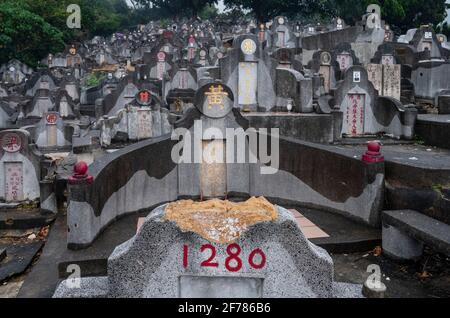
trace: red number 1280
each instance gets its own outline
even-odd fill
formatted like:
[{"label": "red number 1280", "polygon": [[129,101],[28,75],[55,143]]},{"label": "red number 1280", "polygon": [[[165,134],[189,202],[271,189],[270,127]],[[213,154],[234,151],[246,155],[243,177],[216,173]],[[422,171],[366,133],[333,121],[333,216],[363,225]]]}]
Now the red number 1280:
[{"label": "red number 1280", "polygon": [[[228,256],[225,260],[225,266],[228,271],[233,272],[237,272],[241,270],[243,265],[242,259],[240,257],[242,249],[238,244],[232,244],[227,247],[226,251]],[[265,267],[266,261],[266,255],[261,249],[257,248],[251,252],[248,258],[248,263],[252,268],[257,269],[261,269]],[[201,246],[200,250],[202,253],[206,251],[210,251],[209,255],[207,259],[201,262],[200,266],[205,267],[219,267],[219,263],[215,261],[216,256],[217,252],[216,247],[210,244],[206,244]],[[184,245],[183,250],[183,267],[188,268],[189,249],[188,245]],[[258,254],[260,256],[260,260],[257,264],[255,261],[255,258]]]}]

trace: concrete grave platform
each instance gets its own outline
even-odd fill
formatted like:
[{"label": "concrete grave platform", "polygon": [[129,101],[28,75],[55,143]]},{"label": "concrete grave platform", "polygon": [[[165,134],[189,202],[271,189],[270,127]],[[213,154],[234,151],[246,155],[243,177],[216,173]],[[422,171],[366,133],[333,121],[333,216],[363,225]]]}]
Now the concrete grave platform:
[{"label": "concrete grave platform", "polygon": [[106,275],[107,270],[106,261],[109,256],[117,245],[121,244],[133,236],[136,230],[135,225],[140,215],[138,214],[133,214],[125,217],[108,228],[90,248],[80,251],[74,251],[67,249],[67,223],[65,215],[58,215],[57,219],[51,227],[47,241],[40,257],[38,261],[31,270],[18,294],[18,298],[47,298],[52,296],[57,285],[62,278],[65,278],[70,274],[66,271],[69,264],[76,264],[80,266],[82,276],[99,276]]},{"label": "concrete grave platform", "polygon": [[297,209],[303,216],[318,227],[322,231],[327,234],[327,237],[321,235],[322,237],[311,238],[310,241],[326,250],[330,253],[343,253],[366,252],[381,244],[381,230],[377,228],[373,228],[353,221],[340,215],[314,209],[298,208]]},{"label": "concrete grave platform", "polygon": [[[97,276],[107,276],[107,259],[117,245],[124,243],[136,234],[139,220],[147,217],[148,211],[125,216],[109,226],[99,237],[90,248],[83,250],[69,250],[66,245],[67,233],[66,219],[64,215],[59,215],[56,221],[52,226],[45,246],[39,260],[25,280],[24,287],[20,290],[19,297],[51,297],[58,283],[69,275],[66,271],[69,264],[76,264],[80,266],[82,277]],[[331,253],[341,253],[364,252],[371,250],[376,246],[381,244],[381,231],[355,222],[340,215],[318,210],[301,208],[296,206],[288,206],[290,208],[296,209],[320,228],[324,230],[330,237],[311,239],[311,242],[325,249]]]},{"label": "concrete grave platform", "polygon": [[6,256],[0,263],[0,282],[19,274],[23,273],[30,265],[32,261],[35,256],[43,246],[43,242],[39,241],[35,242],[22,244],[3,246],[0,246],[0,250],[5,249],[7,254],[4,256]]},{"label": "concrete grave platform", "polygon": [[450,149],[450,140],[448,136],[450,135],[450,115],[424,114],[418,116],[416,127],[416,134],[422,138],[428,146],[429,145],[449,149]]},{"label": "concrete grave platform", "polygon": [[[402,145],[384,145],[381,151],[385,158],[385,187],[386,205],[383,209],[394,210],[414,210],[436,219],[447,224],[450,224],[450,186],[450,150],[415,144],[404,144]],[[365,152],[366,146],[360,145],[330,145],[324,147],[329,147],[345,156],[359,158]]]},{"label": "concrete grave platform", "polygon": [[53,214],[43,214],[40,209],[34,209],[30,211],[24,210],[0,210],[0,230],[19,230],[28,229],[46,226],[55,220],[56,216]]},{"label": "concrete grave platform", "polygon": [[412,210],[403,210],[401,211],[384,211],[382,215],[383,221],[383,249],[386,254],[391,257],[404,260],[417,259],[422,255],[424,243],[436,250],[449,256],[450,254],[450,225],[443,223]]},{"label": "concrete grave platform", "polygon": [[[103,277],[82,279],[81,289],[71,288],[67,281],[61,282],[53,297],[143,297],[147,298],[160,297],[234,297],[238,298],[247,297],[361,297],[361,285],[339,284],[333,282],[333,264],[331,258],[326,251],[308,241],[297,225],[295,219],[290,212],[278,206],[269,214],[258,214],[261,209],[254,207],[247,213],[242,213],[240,208],[226,212],[227,217],[221,216],[215,203],[212,210],[208,207],[187,214],[172,212],[178,202],[173,205],[159,207],[150,214],[136,236],[116,248],[108,260],[108,278]],[[212,252],[210,259],[203,260],[205,249]]]}]

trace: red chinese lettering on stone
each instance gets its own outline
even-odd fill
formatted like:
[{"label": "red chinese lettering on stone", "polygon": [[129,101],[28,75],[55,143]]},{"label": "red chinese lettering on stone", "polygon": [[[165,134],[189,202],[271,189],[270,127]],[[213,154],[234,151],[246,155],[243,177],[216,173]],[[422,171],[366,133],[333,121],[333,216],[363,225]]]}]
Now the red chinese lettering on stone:
[{"label": "red chinese lettering on stone", "polygon": [[20,150],[22,146],[22,144],[20,136],[14,133],[9,133],[4,135],[1,141],[2,148],[7,152],[16,152]]},{"label": "red chinese lettering on stone", "polygon": [[[226,256],[224,263],[225,268],[230,272],[239,272],[243,267],[242,248],[237,244],[236,243],[229,245],[226,249]],[[216,261],[217,251],[216,247],[210,244],[205,244],[200,247],[200,252],[203,253],[209,250],[209,254],[207,255],[205,260],[201,261],[199,265],[202,267],[212,267],[216,268],[220,266],[220,262]],[[250,267],[254,269],[259,270],[263,269],[266,265],[267,259],[265,254],[259,247],[250,253],[247,260]],[[189,264],[189,246],[184,244],[183,249],[183,268],[187,268]]]}]

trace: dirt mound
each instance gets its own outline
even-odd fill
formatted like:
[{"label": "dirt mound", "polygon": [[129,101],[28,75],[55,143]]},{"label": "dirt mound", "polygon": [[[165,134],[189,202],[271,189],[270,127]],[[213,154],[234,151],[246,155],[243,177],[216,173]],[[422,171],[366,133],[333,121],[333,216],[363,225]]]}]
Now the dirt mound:
[{"label": "dirt mound", "polygon": [[194,232],[211,242],[222,244],[228,244],[234,242],[251,226],[261,222],[269,222],[277,220],[278,216],[277,208],[263,197],[257,198],[253,197],[245,202],[238,203],[216,199],[203,202],[195,202],[191,200],[182,200],[171,203],[166,207],[165,214],[165,219],[175,222],[183,232]]}]

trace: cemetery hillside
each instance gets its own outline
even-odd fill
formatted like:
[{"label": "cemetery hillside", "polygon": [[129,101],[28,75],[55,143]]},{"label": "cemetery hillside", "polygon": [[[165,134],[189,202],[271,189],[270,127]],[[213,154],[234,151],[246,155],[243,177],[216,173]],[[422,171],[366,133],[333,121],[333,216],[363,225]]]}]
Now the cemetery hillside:
[{"label": "cemetery hillside", "polygon": [[[0,0],[0,298],[150,298],[167,312],[212,315],[216,313],[275,313],[304,298],[342,299],[387,298],[450,298],[450,32],[447,1],[373,0]],[[296,300],[280,306],[280,299]],[[213,299],[220,299],[220,306],[213,306]],[[163,304],[158,298],[171,298]]]}]

